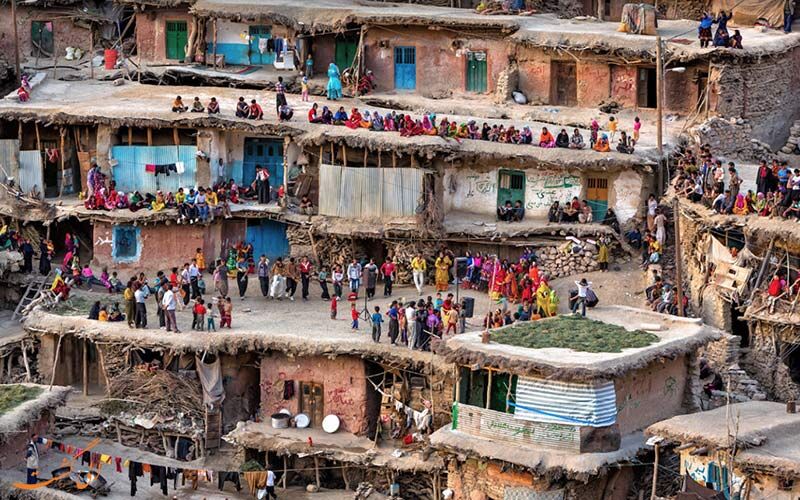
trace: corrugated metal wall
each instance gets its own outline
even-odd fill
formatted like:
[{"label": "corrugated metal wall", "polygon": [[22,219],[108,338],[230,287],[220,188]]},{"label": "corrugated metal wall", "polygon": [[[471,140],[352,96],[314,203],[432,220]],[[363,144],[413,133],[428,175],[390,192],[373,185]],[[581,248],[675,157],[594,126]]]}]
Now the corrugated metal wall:
[{"label": "corrugated metal wall", "polygon": [[18,180],[19,176],[19,165],[18,161],[19,149],[19,141],[15,139],[8,139],[4,140],[0,140],[0,165],[3,169],[0,173],[0,178],[5,179],[9,177],[12,177]]},{"label": "corrugated metal wall", "polygon": [[19,156],[19,185],[25,193],[36,187],[40,193],[44,193],[44,170],[41,152],[36,149],[31,151],[20,151]]},{"label": "corrugated metal wall", "polygon": [[576,452],[580,451],[580,426],[525,421],[515,419],[513,414],[506,413],[465,404],[457,403],[458,418],[454,420],[455,429],[471,435],[478,436],[519,445],[531,445]]},{"label": "corrugated metal wall", "polygon": [[514,418],[531,421],[598,427],[613,425],[616,420],[616,396],[613,382],[606,382],[599,385],[561,382],[535,378],[519,377],[517,382]]},{"label": "corrugated metal wall", "polygon": [[[196,146],[113,146],[111,152],[113,157],[118,163],[112,170],[112,179],[116,182],[118,190],[125,192],[139,191],[143,193],[154,193],[158,190],[169,192],[175,192],[180,187],[188,188],[195,187],[196,177]],[[182,160],[185,169],[183,174],[177,176],[173,171],[169,176],[152,174],[145,171],[145,164],[163,165],[168,164],[173,164]]]},{"label": "corrugated metal wall", "polygon": [[422,191],[425,170],[410,168],[362,168],[322,165],[320,169],[319,196],[319,213],[325,215],[359,219],[379,219],[385,217],[414,216]]}]

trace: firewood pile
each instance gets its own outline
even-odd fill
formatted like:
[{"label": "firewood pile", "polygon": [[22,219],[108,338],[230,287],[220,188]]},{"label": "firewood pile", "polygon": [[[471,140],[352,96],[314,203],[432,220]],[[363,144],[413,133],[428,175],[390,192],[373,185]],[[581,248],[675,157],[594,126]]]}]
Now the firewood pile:
[{"label": "firewood pile", "polygon": [[400,284],[409,284],[413,282],[413,279],[410,265],[413,258],[418,254],[422,255],[427,261],[428,267],[428,274],[426,281],[430,282],[434,273],[434,262],[437,251],[437,246],[435,242],[425,241],[386,241],[388,253],[392,256],[397,268],[397,282]]},{"label": "firewood pile", "polygon": [[118,343],[107,343],[103,344],[98,344],[98,348],[101,352],[102,358],[102,364],[107,378],[111,380],[124,373],[128,368],[128,358],[126,350],[126,344]]},{"label": "firewood pile", "polygon": [[179,418],[203,421],[204,415],[202,389],[199,381],[167,370],[150,370],[146,364],[116,376],[110,382],[109,393],[110,401],[119,401],[131,404],[136,413],[140,416],[165,422]]}]

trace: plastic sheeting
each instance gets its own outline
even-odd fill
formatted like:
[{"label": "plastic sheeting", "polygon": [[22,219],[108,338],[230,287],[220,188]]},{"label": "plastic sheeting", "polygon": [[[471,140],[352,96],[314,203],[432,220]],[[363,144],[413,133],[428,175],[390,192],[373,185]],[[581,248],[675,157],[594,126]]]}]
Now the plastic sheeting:
[{"label": "plastic sheeting", "polygon": [[29,151],[19,151],[19,185],[23,192],[29,192],[35,187],[40,193],[44,193],[44,169],[42,156],[40,151],[35,150]]},{"label": "plastic sheeting", "polygon": [[220,407],[225,398],[225,394],[223,384],[220,359],[215,355],[213,363],[203,362],[201,357],[196,356],[196,361],[197,371],[203,390],[203,396],[204,404],[218,408]]},{"label": "plastic sheeting", "polygon": [[358,219],[379,219],[383,217],[399,217],[415,215],[422,191],[425,170],[410,168],[362,168],[321,165],[320,170],[319,197],[319,214],[324,215]]},{"label": "plastic sheeting", "polygon": [[[111,151],[112,158],[118,162],[112,171],[112,178],[116,183],[118,190],[125,192],[139,191],[143,193],[154,193],[158,190],[175,193],[180,186],[186,190],[195,187],[196,177],[196,146],[114,146]],[[160,165],[173,164],[179,161],[184,163],[184,174],[178,174],[171,172],[169,176],[161,174],[157,175],[145,172],[145,164],[151,164]]]},{"label": "plastic sheeting", "polygon": [[[760,19],[766,20],[770,26],[777,28],[783,26],[783,19],[785,0],[713,0],[712,12],[719,12],[722,10],[729,12],[733,11],[733,17],[728,24],[735,27],[751,27]],[[716,31],[716,25],[712,30]]]},{"label": "plastic sheeting", "polygon": [[535,378],[519,377],[516,389],[516,401],[512,402],[515,409],[514,418],[536,422],[552,423],[596,427],[605,427],[615,423],[617,414],[615,389],[613,382],[594,384],[568,383]]},{"label": "plastic sheeting", "polygon": [[0,171],[0,179],[7,180],[10,176],[18,180],[19,174],[19,165],[18,161],[19,149],[19,141],[15,139],[7,139],[5,140],[0,140],[0,167],[3,167]]}]

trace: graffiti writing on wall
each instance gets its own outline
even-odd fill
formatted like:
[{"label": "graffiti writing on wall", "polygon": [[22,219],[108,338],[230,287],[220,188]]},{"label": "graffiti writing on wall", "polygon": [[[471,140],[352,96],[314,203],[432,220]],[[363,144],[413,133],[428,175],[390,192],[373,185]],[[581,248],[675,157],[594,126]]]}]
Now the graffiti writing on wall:
[{"label": "graffiti writing on wall", "polygon": [[330,393],[329,397],[330,403],[335,404],[339,404],[343,406],[351,406],[355,404],[354,400],[348,396],[348,387],[339,387],[333,389]]},{"label": "graffiti writing on wall", "polygon": [[469,187],[465,197],[473,197],[477,194],[484,195],[494,193],[496,190],[496,183],[491,181],[490,179],[483,176],[472,175],[467,177],[468,186]]},{"label": "graffiti writing on wall", "polygon": [[580,194],[581,184],[580,178],[569,174],[553,174],[545,175],[529,174],[526,178],[526,209],[548,209],[554,201],[566,202],[573,196],[577,196]]}]

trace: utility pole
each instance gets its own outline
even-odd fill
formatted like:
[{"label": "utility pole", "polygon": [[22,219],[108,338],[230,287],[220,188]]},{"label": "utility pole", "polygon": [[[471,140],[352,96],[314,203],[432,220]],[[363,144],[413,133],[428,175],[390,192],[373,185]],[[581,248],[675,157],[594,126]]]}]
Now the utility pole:
[{"label": "utility pole", "polygon": [[656,38],[656,71],[657,77],[656,82],[657,104],[657,129],[657,147],[659,156],[663,156],[663,115],[663,82],[664,76],[662,54],[662,42],[659,34]]},{"label": "utility pole", "polygon": [[15,68],[17,81],[21,86],[21,74],[20,61],[19,42],[17,20],[17,0],[11,0],[11,5],[13,29],[14,42]]},{"label": "utility pole", "polygon": [[654,446],[654,456],[653,479],[650,500],[656,500],[657,488],[658,473],[659,461],[659,445],[657,442]]},{"label": "utility pole", "polygon": [[685,314],[683,303],[682,263],[680,229],[680,214],[679,201],[676,196],[673,200],[673,212],[675,239],[675,267],[676,273],[675,277],[676,283],[675,282],[677,298],[678,314],[682,318]]}]

